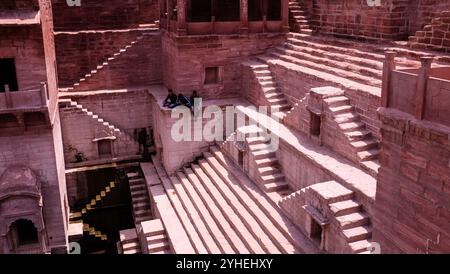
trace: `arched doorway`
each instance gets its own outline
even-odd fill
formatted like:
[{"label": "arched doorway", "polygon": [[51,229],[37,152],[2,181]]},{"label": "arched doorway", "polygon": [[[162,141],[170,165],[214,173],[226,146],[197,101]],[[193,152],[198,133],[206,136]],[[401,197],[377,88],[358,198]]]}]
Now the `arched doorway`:
[{"label": "arched doorway", "polygon": [[32,221],[25,219],[18,219],[11,224],[9,232],[10,239],[13,241],[13,245],[17,251],[17,249],[23,248],[28,246],[39,245],[39,241],[38,232],[36,227]]}]

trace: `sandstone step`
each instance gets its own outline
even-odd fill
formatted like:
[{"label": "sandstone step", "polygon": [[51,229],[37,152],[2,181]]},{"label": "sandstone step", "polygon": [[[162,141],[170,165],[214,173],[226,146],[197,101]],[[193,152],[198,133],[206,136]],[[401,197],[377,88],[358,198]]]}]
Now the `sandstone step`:
[{"label": "sandstone step", "polygon": [[356,241],[349,244],[350,248],[351,249],[353,253],[358,253],[368,251],[368,247],[369,248],[371,243],[366,239],[358,241]]},{"label": "sandstone step", "polygon": [[147,236],[146,238],[147,244],[152,244],[156,243],[167,242],[168,240],[167,236],[164,232],[163,234],[158,234],[151,236]]},{"label": "sandstone step", "polygon": [[342,123],[338,125],[340,129],[344,132],[349,132],[357,130],[361,130],[365,129],[365,125],[363,122],[359,121],[355,121],[355,122]]},{"label": "sandstone step", "polygon": [[342,39],[338,38],[334,38],[327,36],[309,36],[301,34],[290,33],[286,36],[288,36],[288,42],[292,39],[305,43],[306,42],[308,46],[321,49],[330,52],[336,52],[341,53],[346,55],[359,57],[380,62],[379,67],[382,68],[382,63],[385,57],[382,53],[383,49],[378,48],[367,43],[355,42],[351,40]]},{"label": "sandstone step", "polygon": [[362,205],[354,200],[345,200],[338,202],[329,204],[329,207],[332,212],[337,217],[349,214],[359,212],[361,206]]},{"label": "sandstone step", "polygon": [[[204,222],[209,232],[212,236],[220,250],[220,253],[225,253],[230,254],[234,253],[234,251],[229,243],[216,223],[204,204],[201,199],[195,191],[188,177],[183,173],[177,171],[177,175],[181,182],[187,194],[192,202],[200,217]],[[189,173],[193,173],[192,170],[186,169]]]},{"label": "sandstone step", "polygon": [[[292,38],[288,38],[287,43],[292,49],[310,54],[319,58],[324,58],[341,62],[338,65],[342,67],[348,66],[348,68],[367,73],[379,79],[381,78],[382,60],[384,57],[380,59],[379,55],[374,56],[369,52],[355,51],[351,49],[331,46],[315,43],[310,41],[300,40]],[[322,60],[328,63],[330,61]]]},{"label": "sandstone step", "polygon": [[330,107],[338,107],[342,106],[349,105],[350,101],[348,97],[342,96],[337,96],[335,97],[325,98],[324,100],[329,106]]},{"label": "sandstone step", "polygon": [[353,191],[346,188],[339,183],[335,181],[328,181],[314,184],[307,187],[306,190],[307,192],[324,201],[329,204],[337,202],[346,200],[353,199],[354,193]]},{"label": "sandstone step", "polygon": [[277,167],[271,166],[267,166],[269,167],[264,167],[258,168],[258,171],[261,176],[266,175],[268,175],[280,173],[280,169]]},{"label": "sandstone step", "polygon": [[216,203],[221,204],[221,207],[228,212],[229,222],[232,224],[236,225],[235,231],[240,234],[241,238],[246,244],[247,248],[253,252],[251,253],[280,253],[280,252],[265,233],[254,218],[225,185],[221,179],[205,160],[201,160],[197,172],[202,173],[208,176],[208,180],[204,180],[202,181],[210,192],[212,197],[216,198]]},{"label": "sandstone step", "polygon": [[347,113],[354,111],[354,107],[350,105],[343,105],[345,106],[330,107],[330,111],[335,115],[337,115]]},{"label": "sandstone step", "polygon": [[268,192],[276,192],[288,189],[289,187],[288,183],[285,181],[276,181],[274,182],[266,183],[263,185],[264,189]]},{"label": "sandstone step", "polygon": [[354,242],[366,239],[372,236],[372,228],[369,226],[359,226],[357,227],[352,228],[344,230],[343,229],[343,233],[346,238],[348,242]]},{"label": "sandstone step", "polygon": [[379,149],[370,149],[372,150],[361,151],[357,152],[357,154],[358,158],[362,161],[368,161],[378,159],[378,158],[380,151]]},{"label": "sandstone step", "polygon": [[377,176],[380,166],[380,164],[379,160],[367,160],[369,161],[365,161],[361,162],[361,165],[363,168],[365,170],[374,177],[378,177]]},{"label": "sandstone step", "polygon": [[148,249],[149,253],[160,252],[158,251],[169,250],[170,248],[169,243],[166,241],[162,242],[160,242],[149,244],[148,245]]},{"label": "sandstone step", "polygon": [[257,58],[267,62],[279,65],[288,69],[296,71],[309,77],[317,78],[322,81],[329,85],[334,85],[341,88],[348,89],[360,92],[361,91],[367,92],[373,94],[380,94],[381,90],[380,88],[364,84],[354,81],[332,74],[325,72],[321,70],[313,69],[305,66],[301,66],[289,61],[286,61],[285,58],[276,58],[265,56],[260,56]]},{"label": "sandstone step", "polygon": [[229,177],[223,177],[226,171],[214,157],[209,153],[205,153],[205,161],[202,161],[201,166],[210,176],[216,187],[220,191],[224,198],[228,200],[230,205],[234,207],[235,211],[241,216],[241,220],[245,222],[247,227],[251,230],[253,234],[264,246],[268,253],[296,253],[295,249],[282,234],[273,224],[267,216],[256,206],[254,201],[241,189],[237,182],[233,182],[230,175]]},{"label": "sandstone step", "polygon": [[[182,173],[177,175],[177,177],[172,176],[171,179],[175,191],[183,208],[193,227],[196,231],[198,236],[202,241],[203,245],[209,254],[218,254],[222,253],[212,236],[208,230],[204,221],[190,199],[186,192],[182,186],[184,181],[188,180]],[[195,240],[194,235],[190,234],[191,239]],[[181,179],[178,177],[180,175]]]},{"label": "sandstone step", "polygon": [[249,145],[249,149],[254,152],[260,151],[263,150],[269,150],[271,149],[271,145],[268,143],[261,143],[259,144],[255,144]]},{"label": "sandstone step", "polygon": [[206,156],[207,161],[214,167],[214,165],[224,165],[228,171],[221,175],[224,182],[229,182],[225,179],[232,174],[237,180],[237,185],[233,184],[229,184],[230,189],[232,189],[236,196],[248,206],[251,207],[246,202],[251,200],[253,205],[256,205],[254,213],[261,212],[263,216],[267,217],[269,221],[263,221],[264,224],[272,223],[282,235],[282,236],[276,238],[281,242],[283,237],[291,244],[295,247],[295,252],[318,253],[319,251],[315,245],[304,235],[303,235],[289,219],[280,212],[280,210],[274,202],[270,201],[266,194],[261,191],[258,186],[253,183],[240,169],[234,166],[232,161],[226,158],[220,150],[216,147],[211,147],[211,154]]},{"label": "sandstone step", "polygon": [[152,236],[159,235],[165,235],[165,230],[163,225],[160,219],[154,219],[141,224],[145,232],[146,232],[145,235],[147,238]]},{"label": "sandstone step", "polygon": [[135,191],[131,192],[132,199],[134,197],[144,196],[147,195],[147,190],[137,190],[139,191]]},{"label": "sandstone step", "polygon": [[333,117],[338,124],[343,123],[355,122],[359,121],[360,117],[357,113],[353,112],[349,112],[351,113],[339,114]]},{"label": "sandstone step", "polygon": [[[379,85],[382,75],[380,68],[371,68],[366,65],[364,66],[359,65],[359,63],[364,61],[359,59],[352,63],[355,57],[342,55],[339,58],[338,54],[330,55],[324,52],[290,44],[289,42],[284,45],[284,49],[278,48],[277,49],[280,53],[287,54],[294,57],[311,62],[324,65],[334,69],[333,71],[342,75],[343,70],[349,72],[345,74],[350,79],[362,81],[369,84]],[[306,64],[312,65],[309,63],[303,63]]]},{"label": "sandstone step", "polygon": [[[378,142],[374,139],[366,139],[368,140],[363,140],[351,142],[351,144],[356,150],[357,151],[361,152],[364,151],[375,149],[378,147]],[[363,156],[367,155],[365,154],[361,155]]]},{"label": "sandstone step", "polygon": [[274,166],[278,165],[278,159],[275,157],[268,157],[270,158],[266,158],[260,159],[255,161],[258,167],[263,167]]},{"label": "sandstone step", "polygon": [[344,132],[344,135],[351,141],[358,141],[370,138],[372,135],[372,134],[369,130],[363,129],[359,130],[356,130],[352,131]]},{"label": "sandstone step", "polygon": [[362,75],[358,73],[346,70],[342,68],[336,68],[327,64],[320,63],[316,60],[309,60],[313,58],[305,59],[305,57],[294,51],[283,48],[276,48],[274,52],[270,52],[270,54],[282,60],[298,65],[321,71],[340,77],[357,82],[361,84],[368,85],[375,87],[381,87],[381,80],[366,76]]},{"label": "sandstone step", "polygon": [[369,223],[369,218],[367,214],[362,212],[357,212],[346,215],[340,216],[336,218],[340,225],[343,229],[348,229],[356,227],[365,225]]},{"label": "sandstone step", "polygon": [[275,182],[284,181],[285,177],[281,172],[278,173],[266,175],[261,176],[261,178],[264,184],[272,183]]},{"label": "sandstone step", "polygon": [[131,229],[128,229],[119,231],[119,237],[120,241],[122,244],[129,243],[137,242],[138,240],[138,239],[135,227]]},{"label": "sandstone step", "polygon": [[[215,196],[217,195],[221,195],[215,192],[216,195],[211,193],[212,189],[208,188],[212,183],[208,177],[198,165],[192,165],[190,171],[189,169],[185,172],[192,185],[196,190],[198,195],[203,201],[212,216],[235,252],[239,254],[248,254],[251,249],[253,253],[257,250],[261,250],[257,242],[252,237],[254,246],[248,244],[248,242],[252,242],[248,237],[252,236],[248,233],[243,237],[237,234],[245,227],[243,226],[233,226],[240,219],[233,215],[234,211],[229,208],[222,207],[228,204],[224,201],[218,202],[220,196]],[[248,240],[246,245],[244,241]]]},{"label": "sandstone step", "polygon": [[262,150],[252,151],[253,155],[256,160],[260,160],[266,158],[274,158],[275,156],[275,152],[271,150],[268,150],[264,149]]},{"label": "sandstone step", "polygon": [[250,145],[262,144],[267,142],[268,140],[269,139],[261,136],[258,137],[250,137],[246,138],[247,143]]}]

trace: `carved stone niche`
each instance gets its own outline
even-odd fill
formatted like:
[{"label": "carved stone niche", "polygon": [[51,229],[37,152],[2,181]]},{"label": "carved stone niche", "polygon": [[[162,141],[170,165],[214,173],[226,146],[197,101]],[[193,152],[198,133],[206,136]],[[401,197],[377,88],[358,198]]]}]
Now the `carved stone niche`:
[{"label": "carved stone niche", "polygon": [[9,167],[0,178],[0,253],[10,253],[14,254],[23,253],[47,253],[47,238],[42,211],[43,206],[42,202],[41,187],[38,179],[34,172],[28,167],[18,165]]}]

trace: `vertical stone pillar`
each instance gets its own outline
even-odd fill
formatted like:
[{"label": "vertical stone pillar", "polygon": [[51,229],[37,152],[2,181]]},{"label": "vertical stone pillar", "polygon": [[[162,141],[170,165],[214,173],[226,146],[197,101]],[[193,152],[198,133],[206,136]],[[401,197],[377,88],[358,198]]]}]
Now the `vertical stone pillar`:
[{"label": "vertical stone pillar", "polygon": [[388,107],[389,103],[390,90],[390,86],[391,72],[396,69],[395,60],[396,52],[392,51],[386,51],[385,54],[385,60],[383,64],[382,84],[381,95],[381,106],[384,107]]},{"label": "vertical stone pillar", "polygon": [[187,31],[186,30],[186,0],[177,0],[177,31],[178,35],[186,35]]},{"label": "vertical stone pillar", "polygon": [[248,16],[248,0],[240,0],[240,19],[241,23],[240,32],[243,33],[248,33],[249,29]]},{"label": "vertical stone pillar", "polygon": [[428,79],[430,75],[431,66],[432,60],[433,62],[434,57],[428,56],[426,57],[421,57],[420,59],[421,63],[421,67],[419,70],[416,92],[416,108],[415,115],[417,119],[422,119],[424,114],[424,110],[426,93]]},{"label": "vertical stone pillar", "polygon": [[281,2],[281,15],[282,27],[281,31],[285,33],[289,32],[289,0],[280,0]]}]

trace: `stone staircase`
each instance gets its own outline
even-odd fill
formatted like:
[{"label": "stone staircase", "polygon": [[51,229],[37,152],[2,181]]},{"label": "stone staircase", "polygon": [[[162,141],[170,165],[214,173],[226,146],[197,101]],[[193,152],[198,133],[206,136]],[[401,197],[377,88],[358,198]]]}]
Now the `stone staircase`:
[{"label": "stone staircase", "polygon": [[204,153],[204,158],[182,169],[171,176],[163,175],[158,162],[154,162],[168,197],[190,240],[198,253],[229,254],[268,253],[272,254],[281,253],[296,253],[310,251],[311,245],[297,229],[285,218],[281,215],[279,211],[253,182],[246,182],[249,186],[243,186],[240,180],[232,175],[222,161],[227,161],[217,148],[212,148],[211,152]]},{"label": "stone staircase", "polygon": [[137,167],[132,170],[129,170],[126,174],[128,180],[131,196],[132,202],[133,216],[136,226],[140,224],[145,221],[151,220],[153,216],[151,209],[150,200],[145,180],[139,167]]},{"label": "stone staircase", "polygon": [[123,56],[127,54],[131,49],[135,47],[139,44],[143,42],[146,36],[154,33],[149,31],[143,33],[136,37],[136,39],[132,41],[123,47],[119,49],[104,60],[89,72],[82,77],[76,82],[71,86],[67,87],[59,88],[59,91],[64,92],[73,92],[85,90],[84,86],[88,86],[90,81],[94,81],[92,79],[102,71],[105,70],[113,64],[119,59]]},{"label": "stone staircase", "polygon": [[141,233],[143,238],[140,244],[144,246],[144,252],[142,253],[149,254],[171,254],[170,246],[168,238],[162,223],[160,219],[155,219],[147,221],[141,223],[141,229],[142,229]]},{"label": "stone staircase", "polygon": [[329,181],[311,185],[284,197],[279,204],[287,214],[297,222],[304,222],[304,217],[298,220],[298,208],[304,208],[306,212],[316,216],[314,217],[328,223],[327,230],[331,235],[325,237],[333,237],[332,239],[328,238],[328,242],[325,246],[327,252],[336,253],[368,253],[368,248],[370,244],[372,232],[372,227],[370,221],[370,217],[361,204],[355,198],[355,193],[335,181]]},{"label": "stone staircase", "polygon": [[[266,104],[272,108],[267,111],[275,116],[277,116],[280,121],[285,117],[287,112],[291,109],[291,107],[287,99],[283,93],[281,89],[273,77],[273,76],[268,65],[264,63],[254,61],[245,63],[246,65],[250,66],[261,89],[263,93]],[[273,108],[274,112],[271,112]]]},{"label": "stone staircase", "polygon": [[311,28],[308,20],[307,13],[304,7],[301,2],[301,0],[292,0],[290,1],[289,2],[289,20],[290,30],[293,32],[301,33],[306,34],[312,34],[313,32]]},{"label": "stone staircase", "polygon": [[[281,46],[275,48],[266,55],[259,58],[260,60],[280,65],[292,70],[299,71],[313,78],[317,78],[325,82],[329,85],[356,91],[363,91],[375,94],[380,94],[381,81],[385,47],[371,45],[367,43],[360,43],[349,40],[298,33],[289,33],[287,36],[287,41]],[[419,62],[410,58],[400,56],[396,58],[396,63],[398,68],[412,68],[421,66]]]},{"label": "stone staircase", "polygon": [[237,129],[238,134],[245,137],[245,140],[253,161],[257,170],[257,176],[256,181],[260,184],[262,189],[266,192],[277,192],[284,193],[289,191],[289,186],[285,179],[284,175],[280,168],[280,165],[276,156],[276,151],[272,146],[269,139],[265,137],[262,129],[254,125],[249,126],[245,126]]},{"label": "stone staircase", "polygon": [[93,210],[95,206],[103,200],[112,190],[116,188],[117,181],[112,181],[106,186],[105,186],[104,190],[100,191],[101,192],[94,197],[96,198],[91,199],[90,203],[86,204],[81,210],[77,212],[73,212],[70,217],[75,220],[81,218],[85,214],[86,214],[91,210]]},{"label": "stone staircase", "polygon": [[331,213],[332,214],[326,213],[327,217],[333,225],[336,225],[337,229],[341,231],[352,253],[359,253],[367,249],[372,233],[372,227],[368,216],[359,203],[354,200],[354,192],[346,188],[334,181],[330,181],[312,185],[305,189],[305,195],[316,196],[322,205],[327,205]]},{"label": "stone staircase", "polygon": [[119,254],[139,254],[142,252],[141,249],[140,242],[135,228],[131,228],[133,229],[121,230],[119,233],[119,238],[120,240],[117,244]]},{"label": "stone staircase", "polygon": [[86,223],[83,223],[83,231],[88,233],[91,236],[93,236],[102,240],[103,241],[107,241],[108,239],[107,235],[98,230],[97,230],[93,227]]},{"label": "stone staircase", "polygon": [[333,96],[324,99],[325,104],[330,112],[334,121],[337,125],[337,127],[344,136],[348,143],[349,152],[351,153],[350,158],[358,163],[373,176],[377,176],[380,165],[378,160],[379,152],[379,143],[377,139],[375,139],[370,131],[366,129],[366,125],[361,120],[359,115],[351,104],[349,98],[343,95],[338,96]]},{"label": "stone staircase", "polygon": [[66,106],[66,108],[74,108],[79,110],[107,129],[110,133],[119,138],[137,147],[137,150],[139,145],[133,136],[129,135],[125,130],[119,128],[98,115],[77,102],[71,99],[59,99],[60,106]]}]

